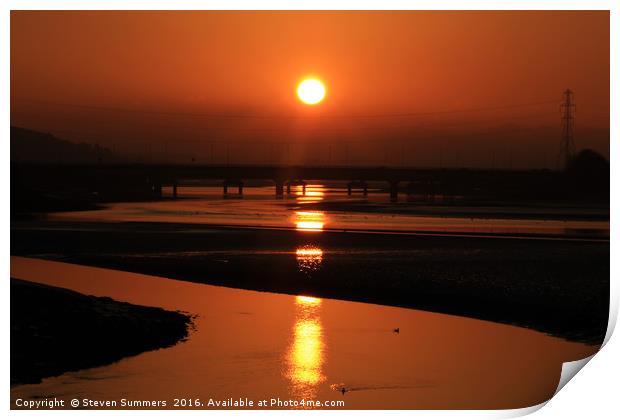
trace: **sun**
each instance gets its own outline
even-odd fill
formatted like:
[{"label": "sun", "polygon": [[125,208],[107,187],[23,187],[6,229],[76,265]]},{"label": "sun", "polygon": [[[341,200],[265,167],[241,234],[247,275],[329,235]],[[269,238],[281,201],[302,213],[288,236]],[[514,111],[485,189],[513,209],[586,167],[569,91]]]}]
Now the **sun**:
[{"label": "sun", "polygon": [[315,105],[319,103],[324,99],[326,94],[326,90],[325,86],[321,80],[314,78],[309,78],[304,80],[298,85],[297,90],[297,94],[300,100],[304,103],[310,105]]}]

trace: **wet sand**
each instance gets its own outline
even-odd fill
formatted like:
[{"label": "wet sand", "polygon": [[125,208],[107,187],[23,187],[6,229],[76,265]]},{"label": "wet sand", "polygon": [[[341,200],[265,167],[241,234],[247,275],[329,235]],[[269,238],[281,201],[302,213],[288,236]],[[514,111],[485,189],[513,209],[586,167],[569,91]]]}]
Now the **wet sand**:
[{"label": "wet sand", "polygon": [[601,343],[607,327],[609,296],[609,242],[604,240],[576,240],[499,237],[464,235],[374,234],[343,232],[229,228],[200,224],[66,222],[13,223],[11,234],[11,249],[13,254],[58,260],[216,285],[291,294],[301,294],[391,305],[465,316],[523,326],[554,335],[593,344]]}]

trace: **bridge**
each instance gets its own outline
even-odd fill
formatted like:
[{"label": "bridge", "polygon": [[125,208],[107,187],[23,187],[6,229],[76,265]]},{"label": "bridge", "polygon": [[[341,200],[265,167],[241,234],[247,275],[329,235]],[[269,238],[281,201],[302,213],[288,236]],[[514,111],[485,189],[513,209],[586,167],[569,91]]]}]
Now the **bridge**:
[{"label": "bridge", "polygon": [[45,164],[11,163],[11,178],[28,185],[45,182],[49,185],[76,185],[96,191],[114,191],[126,189],[145,190],[154,198],[161,198],[163,187],[172,187],[172,196],[179,197],[179,187],[189,180],[209,180],[221,182],[223,194],[228,195],[233,187],[238,195],[243,195],[244,182],[252,180],[272,181],[274,188],[274,197],[281,198],[285,196],[285,192],[290,193],[291,186],[301,186],[304,193],[306,181],[346,181],[349,195],[356,189],[367,195],[368,182],[382,182],[392,201],[397,201],[400,188],[414,188],[429,194],[461,194],[474,191],[486,191],[492,194],[503,193],[512,193],[537,190],[541,193],[548,194],[563,184],[563,173],[546,170],[498,170],[476,169],[336,166],[240,165],[164,164]]}]

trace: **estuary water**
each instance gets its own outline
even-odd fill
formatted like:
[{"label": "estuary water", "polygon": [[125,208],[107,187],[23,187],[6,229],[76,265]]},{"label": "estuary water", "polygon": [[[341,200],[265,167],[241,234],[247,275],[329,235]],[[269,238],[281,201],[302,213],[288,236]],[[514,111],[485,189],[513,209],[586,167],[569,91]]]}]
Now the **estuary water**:
[{"label": "estuary water", "polygon": [[[188,312],[197,316],[194,327],[187,340],[172,347],[143,353],[106,366],[82,370],[43,380],[41,384],[16,386],[11,389],[12,405],[17,398],[36,399],[56,397],[101,400],[167,400],[169,409],[174,399],[198,399],[209,409],[209,402],[243,399],[275,401],[269,408],[287,408],[308,400],[343,404],[344,409],[462,409],[519,408],[537,404],[551,397],[557,386],[563,362],[584,358],[596,351],[597,347],[568,341],[531,330],[461,317],[408,309],[303,296],[293,296],[212,286],[124,272],[21,257],[11,257],[11,277],[72,289],[85,294],[110,297],[120,301]],[[296,256],[301,268],[321,263],[321,255],[309,249]]]},{"label": "estuary water", "polygon": [[[439,203],[431,204],[422,202],[416,197],[401,195],[399,203],[390,203],[386,192],[370,188],[368,196],[363,196],[359,190],[348,196],[345,188],[330,187],[316,183],[309,183],[304,190],[302,186],[293,186],[290,193],[282,199],[274,199],[274,187],[245,187],[243,197],[230,193],[225,199],[222,194],[222,187],[208,186],[183,186],[178,189],[180,199],[145,202],[130,202],[106,204],[102,210],[57,213],[47,216],[53,220],[120,222],[158,222],[204,224],[259,228],[292,229],[311,232],[324,230],[404,233],[521,235],[587,237],[609,239],[609,220],[601,219],[598,209],[539,206],[468,206],[442,203],[443,197],[438,197]],[[163,192],[169,197],[173,194],[169,188]]]}]

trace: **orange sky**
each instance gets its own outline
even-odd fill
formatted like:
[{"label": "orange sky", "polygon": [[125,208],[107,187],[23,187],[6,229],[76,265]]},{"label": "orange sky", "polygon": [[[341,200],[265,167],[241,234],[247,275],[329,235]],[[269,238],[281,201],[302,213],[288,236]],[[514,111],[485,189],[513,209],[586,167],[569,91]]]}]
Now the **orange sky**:
[{"label": "orange sky", "polygon": [[[574,89],[577,106],[577,147],[592,147],[609,156],[609,12],[514,12],[414,12],[119,12],[32,12],[11,13],[11,124],[46,131],[70,140],[97,142],[121,151],[184,161],[191,156],[203,161],[223,159],[252,160],[276,159],[327,163],[329,147],[332,162],[464,166],[549,166],[555,162],[559,139],[559,106],[564,88]],[[317,75],[327,83],[328,97],[318,108],[301,105],[295,96],[295,84],[305,75]],[[409,116],[385,116],[401,113],[422,113]],[[468,112],[441,113],[455,109]],[[228,118],[208,117],[214,113]]]}]

